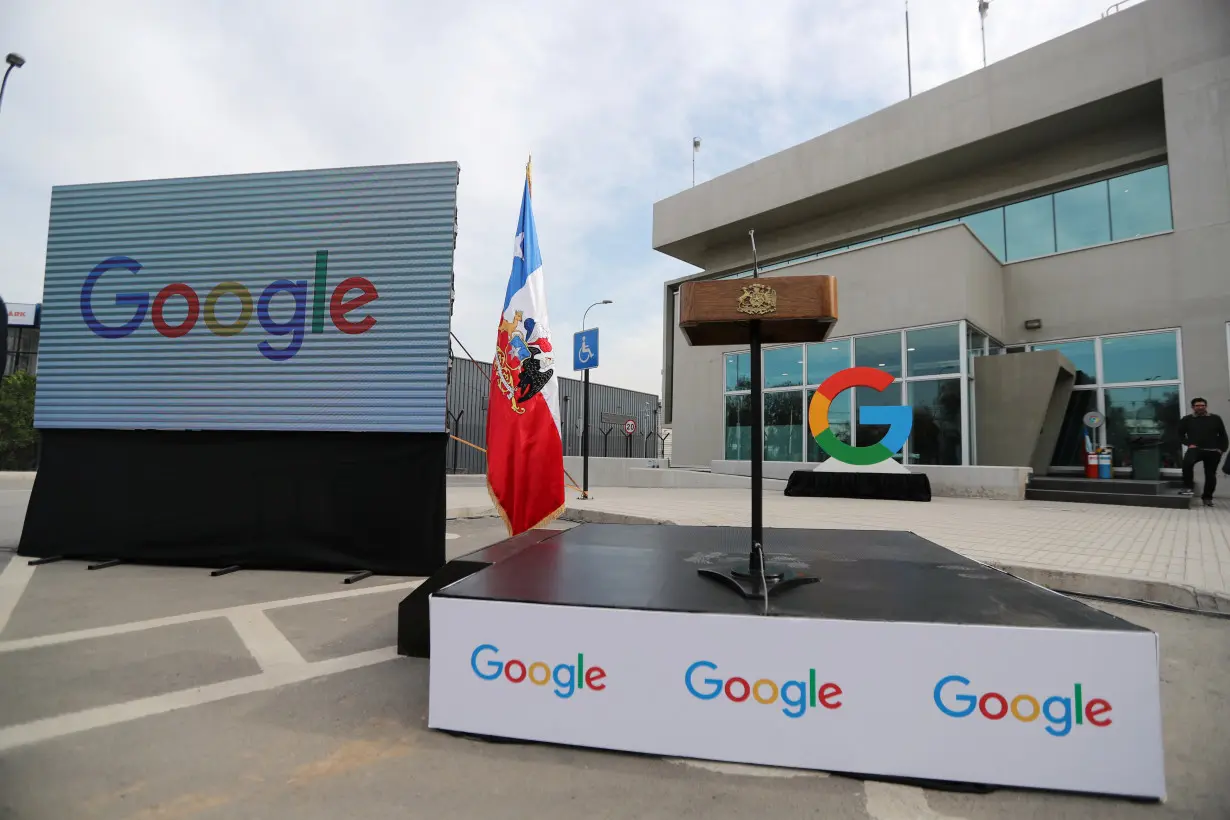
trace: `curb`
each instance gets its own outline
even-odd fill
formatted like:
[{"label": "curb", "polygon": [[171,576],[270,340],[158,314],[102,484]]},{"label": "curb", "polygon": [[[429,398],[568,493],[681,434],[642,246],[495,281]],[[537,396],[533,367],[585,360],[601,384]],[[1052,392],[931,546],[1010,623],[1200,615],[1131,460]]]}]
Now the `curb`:
[{"label": "curb", "polygon": [[636,525],[673,525],[674,522],[650,518],[603,511],[599,510],[585,509],[569,506],[560,517],[563,520],[576,523],[607,524]]},{"label": "curb", "polygon": [[[1230,596],[1185,585],[1169,582],[1056,570],[1030,566],[992,562],[982,562],[989,566],[1024,580],[1062,594],[1117,599],[1184,610],[1197,614],[1230,615]],[[582,523],[673,525],[674,522],[624,514],[581,509],[569,506],[561,518],[565,520]]]},{"label": "curb", "polygon": [[1122,599],[1209,614],[1230,615],[1230,596],[1177,583],[1104,575],[1100,575],[992,562],[985,562],[990,566],[1022,579],[1063,594]]},{"label": "curb", "polygon": [[446,520],[484,518],[498,516],[494,506],[489,505],[487,506],[477,506],[450,508],[446,510]]}]

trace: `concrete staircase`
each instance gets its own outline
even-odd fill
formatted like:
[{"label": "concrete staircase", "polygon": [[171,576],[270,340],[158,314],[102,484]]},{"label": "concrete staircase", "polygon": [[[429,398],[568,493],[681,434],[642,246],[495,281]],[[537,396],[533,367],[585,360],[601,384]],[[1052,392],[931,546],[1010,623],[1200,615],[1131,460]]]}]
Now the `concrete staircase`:
[{"label": "concrete staircase", "polygon": [[1080,477],[1032,476],[1026,486],[1025,499],[1031,500],[1087,503],[1177,509],[1189,509],[1193,498],[1179,495],[1177,483],[1166,480],[1158,481],[1148,481],[1124,479],[1089,479]]}]

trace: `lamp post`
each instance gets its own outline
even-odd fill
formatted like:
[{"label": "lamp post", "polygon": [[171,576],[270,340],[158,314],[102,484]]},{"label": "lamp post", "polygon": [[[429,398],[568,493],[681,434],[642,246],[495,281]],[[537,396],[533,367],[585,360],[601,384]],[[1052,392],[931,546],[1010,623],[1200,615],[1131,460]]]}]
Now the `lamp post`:
[{"label": "lamp post", "polygon": [[695,136],[693,139],[692,176],[692,186],[695,187],[696,181],[696,154],[699,152],[701,144],[701,138]]},{"label": "lamp post", "polygon": [[2,82],[0,80],[0,103],[2,103],[3,95],[4,91],[9,75],[13,69],[22,67],[25,63],[25,59],[18,54],[14,53],[9,53],[6,57],[6,62],[9,66],[5,71]]},{"label": "lamp post", "polygon": [[[582,444],[583,469],[582,498],[587,500],[588,494],[589,425],[590,421],[589,400],[590,368],[585,368],[583,375],[583,411]],[[588,330],[586,323],[588,311],[596,306],[612,304],[613,300],[608,299],[591,304],[585,311],[583,315],[582,330]]]}]

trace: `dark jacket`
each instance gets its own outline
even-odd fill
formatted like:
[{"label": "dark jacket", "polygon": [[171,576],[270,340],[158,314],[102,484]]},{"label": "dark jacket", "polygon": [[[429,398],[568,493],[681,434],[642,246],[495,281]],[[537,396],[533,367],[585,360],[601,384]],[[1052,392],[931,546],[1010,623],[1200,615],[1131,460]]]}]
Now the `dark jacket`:
[{"label": "dark jacket", "polygon": [[1200,449],[1225,451],[1230,449],[1230,437],[1228,437],[1226,428],[1220,416],[1210,413],[1203,416],[1188,415],[1181,419],[1178,426],[1180,442],[1184,447],[1193,445]]}]

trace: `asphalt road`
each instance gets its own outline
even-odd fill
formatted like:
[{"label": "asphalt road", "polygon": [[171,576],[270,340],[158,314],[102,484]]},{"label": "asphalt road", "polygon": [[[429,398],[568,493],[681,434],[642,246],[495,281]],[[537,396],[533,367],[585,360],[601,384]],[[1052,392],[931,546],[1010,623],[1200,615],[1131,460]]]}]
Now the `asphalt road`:
[{"label": "asphalt road", "polygon": [[[0,818],[35,820],[106,818],[151,820],[273,818],[641,818],[814,817],[882,820],[1016,818],[1230,818],[1230,621],[1127,606],[1096,604],[1161,634],[1168,799],[1166,804],[1011,790],[982,794],[955,793],[813,773],[675,760],[539,745],[485,742],[426,730],[427,661],[394,657],[396,607],[412,579],[372,578],[347,588],[336,575],[248,572],[213,578],[201,570],[124,566],[88,573],[80,563],[56,563],[31,570],[0,547],[0,625],[0,705]],[[462,554],[503,537],[498,519],[450,522],[449,553]],[[14,543],[15,499],[0,494],[0,544]]]}]

